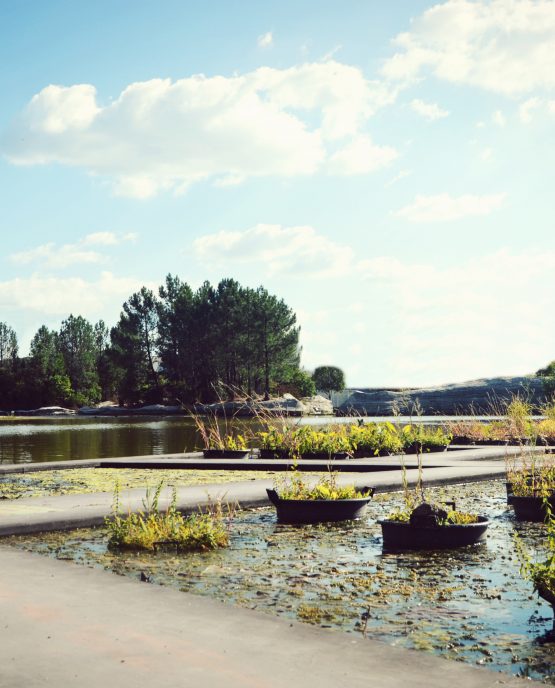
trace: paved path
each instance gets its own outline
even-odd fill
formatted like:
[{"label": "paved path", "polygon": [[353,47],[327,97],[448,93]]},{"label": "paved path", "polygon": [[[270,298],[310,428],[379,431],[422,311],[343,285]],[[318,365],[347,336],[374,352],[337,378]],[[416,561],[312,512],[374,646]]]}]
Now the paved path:
[{"label": "paved path", "polygon": [[427,653],[396,648],[352,634],[316,628],[296,622],[219,603],[214,600],[124,578],[103,571],[0,547],[0,687],[5,688],[74,687],[83,688],[252,688],[432,688],[467,688],[522,687],[533,684],[485,669],[441,659]]}]

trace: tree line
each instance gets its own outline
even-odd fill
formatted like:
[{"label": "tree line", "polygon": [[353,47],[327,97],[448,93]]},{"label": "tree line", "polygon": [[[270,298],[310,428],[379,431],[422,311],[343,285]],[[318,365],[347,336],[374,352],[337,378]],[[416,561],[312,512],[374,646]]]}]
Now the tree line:
[{"label": "tree line", "polygon": [[300,366],[299,329],[294,312],[285,303],[262,287],[254,289],[242,286],[234,279],[224,279],[215,287],[206,282],[196,291],[176,276],[169,275],[157,293],[144,287],[134,294],[124,303],[118,322],[111,329],[101,320],[94,324],[81,316],[69,315],[57,331],[42,325],[31,340],[29,356],[19,357],[17,335],[7,323],[0,322],[0,407],[4,410],[52,405],[79,407],[111,398],[125,405],[206,402],[229,396],[230,390],[240,390],[249,395],[266,395],[286,391],[302,396],[314,393],[314,381]]}]

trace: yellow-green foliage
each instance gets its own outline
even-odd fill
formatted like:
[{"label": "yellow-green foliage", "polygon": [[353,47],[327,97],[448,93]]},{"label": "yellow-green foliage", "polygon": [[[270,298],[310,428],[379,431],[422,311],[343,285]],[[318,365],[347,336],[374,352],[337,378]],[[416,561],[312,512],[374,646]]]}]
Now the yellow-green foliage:
[{"label": "yellow-green foliage", "polygon": [[520,569],[522,577],[532,582],[536,591],[553,605],[555,605],[555,519],[548,500],[544,498],[544,505],[547,513],[546,524],[546,535],[545,539],[547,554],[546,558],[542,560],[534,562],[529,552],[522,541],[516,532],[514,538],[517,553],[519,557],[521,565]]},{"label": "yellow-green foliage", "polygon": [[337,485],[337,472],[331,472],[322,478],[314,485],[307,482],[305,476],[301,473],[295,470],[291,475],[284,478],[280,476],[276,479],[275,484],[276,489],[282,499],[299,500],[337,500],[358,498],[368,496],[366,492],[362,493],[357,490],[354,485],[341,486]]},{"label": "yellow-green foliage", "polygon": [[433,448],[446,447],[450,443],[451,435],[442,428],[431,428],[420,425],[407,425],[402,427],[389,422],[381,423],[347,424],[315,429],[310,426],[288,427],[273,425],[269,422],[265,431],[258,433],[258,441],[261,448],[284,453],[292,457],[310,453],[322,453],[330,455],[345,452],[352,455],[356,452],[370,456],[386,454],[395,454],[412,449],[426,452]]},{"label": "yellow-green foliage", "polygon": [[[142,488],[158,485],[161,471],[154,469],[71,468],[58,470],[31,472],[23,474],[4,475],[0,480],[0,499],[11,499],[71,494],[83,494],[99,492],[112,492],[116,477],[122,489]],[[165,482],[170,485],[181,486],[201,485],[211,483],[221,483],[244,480],[267,479],[273,477],[274,472],[263,471],[195,470],[186,469],[180,470],[164,469]]]},{"label": "yellow-green foliage", "polygon": [[[438,526],[457,525],[466,525],[480,522],[477,514],[473,514],[450,509],[444,519],[439,519]],[[411,503],[411,505],[400,508],[392,512],[388,516],[388,520],[390,520],[409,523],[412,512],[416,505],[417,504]],[[436,505],[440,508],[444,508],[440,505]]]},{"label": "yellow-green foliage", "polygon": [[512,487],[512,493],[517,496],[536,496],[545,497],[550,496],[555,488],[555,463],[552,457],[548,456],[537,456],[533,454],[528,457],[523,454],[518,465],[514,459],[512,463],[507,462],[506,466],[507,470],[507,481],[511,483]]},{"label": "yellow-green foliage", "polygon": [[106,521],[109,537],[109,547],[144,550],[153,550],[159,547],[170,547],[186,551],[205,551],[227,546],[229,540],[221,504],[217,504],[209,512],[196,514],[186,517],[176,510],[176,489],[173,488],[171,503],[165,512],[159,512],[158,503],[163,483],[160,482],[151,499],[148,489],[144,511],[121,516],[119,505],[119,486],[116,484],[112,514]]}]

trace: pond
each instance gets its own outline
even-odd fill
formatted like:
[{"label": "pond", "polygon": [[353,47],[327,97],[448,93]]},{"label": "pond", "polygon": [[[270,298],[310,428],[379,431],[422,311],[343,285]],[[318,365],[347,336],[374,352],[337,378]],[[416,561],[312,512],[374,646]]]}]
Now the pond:
[{"label": "pond", "polygon": [[[191,418],[175,417],[149,418],[137,417],[114,418],[77,416],[68,418],[0,419],[0,463],[26,463],[166,454],[193,451],[203,445]],[[290,423],[308,424],[353,423],[356,419],[319,416],[291,419]],[[417,422],[437,424],[448,417],[420,417]],[[241,420],[244,427],[253,429],[257,425],[255,420]],[[415,418],[397,417],[396,422],[414,422]],[[393,420],[389,417],[370,419],[376,421]]]},{"label": "pond", "polygon": [[542,524],[516,524],[506,504],[505,487],[501,481],[450,487],[446,493],[431,487],[430,495],[456,499],[458,508],[487,514],[493,521],[485,544],[454,551],[398,554],[382,553],[380,528],[376,521],[401,502],[401,494],[379,496],[370,506],[366,520],[331,526],[277,526],[273,509],[238,512],[230,524],[231,546],[216,552],[179,555],[175,553],[141,554],[109,552],[104,529],[8,538],[3,543],[87,565],[100,566],[137,579],[143,573],[152,583],[172,586],[188,592],[216,597],[223,601],[420,650],[522,676],[545,680],[555,685],[555,643],[542,641],[542,637],[552,624],[552,610],[533,593],[531,584],[521,579],[512,539],[516,532],[531,549],[542,543]]}]

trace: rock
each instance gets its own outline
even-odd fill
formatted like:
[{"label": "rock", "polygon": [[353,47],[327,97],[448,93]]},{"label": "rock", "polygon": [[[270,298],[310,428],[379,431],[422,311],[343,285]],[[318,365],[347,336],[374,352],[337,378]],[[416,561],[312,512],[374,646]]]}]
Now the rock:
[{"label": "rock", "polygon": [[534,376],[523,376],[519,377],[507,377],[489,378],[425,388],[394,389],[378,388],[347,389],[339,393],[332,393],[334,409],[337,415],[367,415],[372,416],[387,415],[439,415],[475,414],[480,415],[501,415],[507,401],[516,396],[527,400],[537,407],[545,401],[543,382],[541,378]]},{"label": "rock", "polygon": [[16,410],[13,415],[20,416],[60,416],[75,415],[76,411],[72,409],[69,409],[58,406],[49,406],[47,407],[41,407],[37,409],[27,410]]},{"label": "rock", "polygon": [[440,526],[442,521],[447,517],[447,511],[437,506],[424,502],[413,509],[410,518],[410,525],[415,527],[426,528],[436,528]]}]

